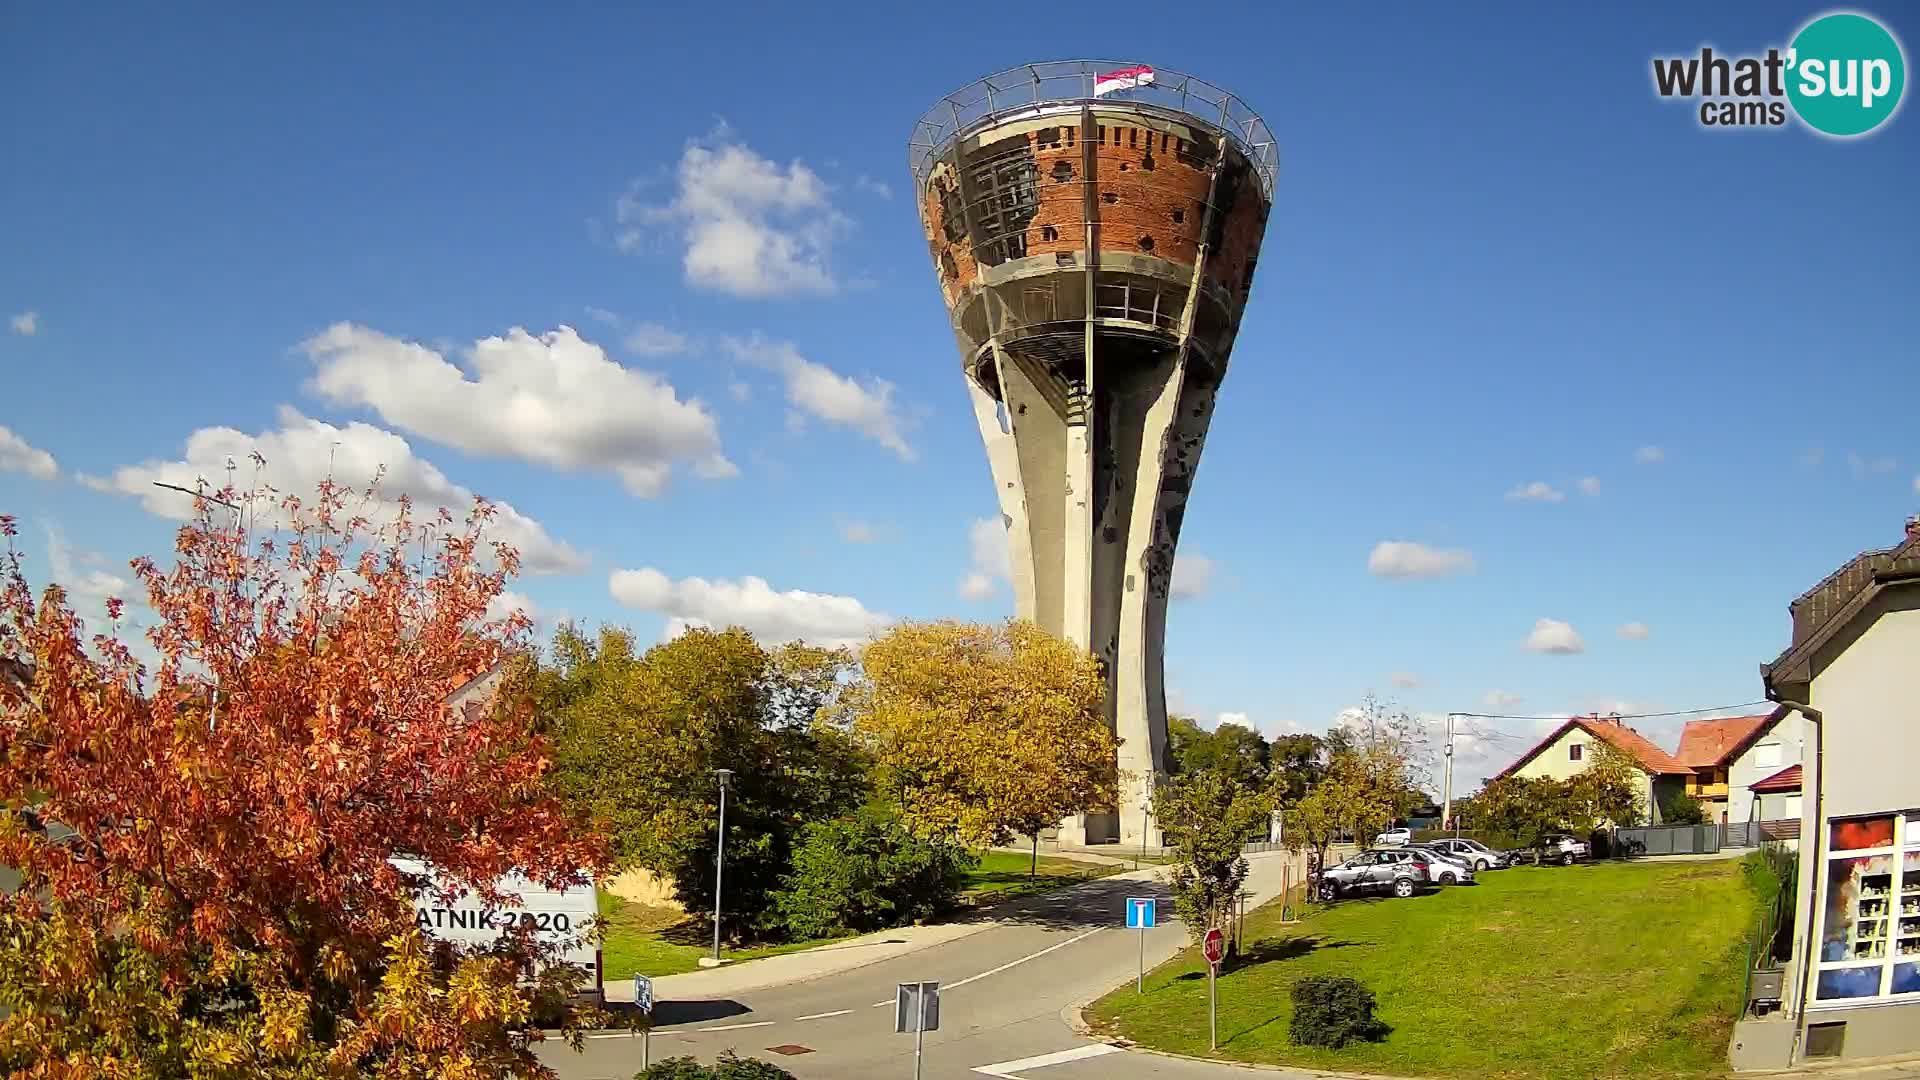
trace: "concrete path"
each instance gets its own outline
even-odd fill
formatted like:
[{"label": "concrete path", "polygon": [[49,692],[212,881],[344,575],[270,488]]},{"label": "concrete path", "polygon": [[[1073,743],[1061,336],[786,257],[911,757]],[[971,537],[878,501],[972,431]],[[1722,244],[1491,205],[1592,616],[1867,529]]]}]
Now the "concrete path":
[{"label": "concrete path", "polygon": [[[707,1061],[726,1049],[776,1062],[801,1077],[902,1079],[913,1073],[913,1038],[892,1033],[893,992],[899,982],[935,980],[942,984],[941,1029],[925,1036],[923,1074],[927,1078],[1037,1077],[1041,1080],[1072,1080],[1076,1077],[1151,1077],[1246,1076],[1246,1070],[1122,1050],[1077,1034],[1068,1021],[1080,1006],[1131,980],[1142,961],[1149,969],[1178,953],[1188,943],[1185,929],[1171,920],[1171,901],[1154,868],[1097,880],[1002,906],[963,924],[943,941],[930,935],[875,960],[847,956],[807,960],[815,969],[782,971],[779,985],[745,985],[765,981],[753,971],[800,954],[660,980],[651,1058],[693,1054]],[[583,1055],[550,1044],[541,1056],[567,1080],[626,1080],[640,1068],[641,1040],[610,1034],[589,1040]],[[1139,895],[1158,897],[1164,921],[1145,935],[1122,928],[1125,898]],[[1278,893],[1282,858],[1254,855],[1248,885],[1256,904]]]}]

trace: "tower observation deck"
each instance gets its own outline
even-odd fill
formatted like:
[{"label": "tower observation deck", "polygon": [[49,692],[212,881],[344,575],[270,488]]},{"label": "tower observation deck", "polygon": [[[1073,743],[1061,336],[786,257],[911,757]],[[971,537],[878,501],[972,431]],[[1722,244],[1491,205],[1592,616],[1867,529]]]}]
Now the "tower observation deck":
[{"label": "tower observation deck", "polygon": [[916,197],[1006,526],[1017,615],[1092,651],[1104,663],[1122,780],[1118,806],[1089,808],[1061,825],[1065,843],[1158,841],[1144,811],[1154,777],[1165,772],[1166,732],[1163,643],[1176,545],[1201,450],[1249,292],[1271,204],[1277,165],[1275,142],[1265,123],[1235,96],[1199,78],[1128,61],[1041,62],[984,78],[944,98],[918,122],[909,145]]}]

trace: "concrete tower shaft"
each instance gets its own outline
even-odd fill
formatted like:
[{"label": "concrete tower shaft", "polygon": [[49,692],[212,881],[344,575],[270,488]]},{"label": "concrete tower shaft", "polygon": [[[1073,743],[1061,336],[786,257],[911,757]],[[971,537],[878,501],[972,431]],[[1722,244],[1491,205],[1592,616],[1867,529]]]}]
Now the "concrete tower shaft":
[{"label": "concrete tower shaft", "polygon": [[1017,614],[1094,652],[1104,663],[1123,780],[1118,806],[1090,809],[1061,826],[1067,842],[1138,841],[1151,829],[1144,812],[1153,779],[1165,769],[1166,724],[1162,650],[1174,555],[1194,472],[1249,291],[1271,203],[1275,166],[1274,142],[1264,123],[1232,95],[1193,77],[1122,62],[1072,61],[1032,65],[992,76],[945,98],[920,121],[910,146],[916,195],[1006,524]]}]

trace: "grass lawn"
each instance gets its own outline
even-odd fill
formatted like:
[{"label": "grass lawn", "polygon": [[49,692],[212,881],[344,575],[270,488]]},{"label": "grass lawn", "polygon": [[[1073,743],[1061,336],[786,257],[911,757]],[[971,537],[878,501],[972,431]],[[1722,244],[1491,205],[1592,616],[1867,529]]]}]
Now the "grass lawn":
[{"label": "grass lawn", "polygon": [[1040,856],[1036,876],[1028,877],[1033,858],[1030,854],[997,850],[981,852],[979,867],[968,873],[961,903],[970,906],[981,906],[1045,892],[1076,883],[1104,877],[1127,870],[1127,866],[1101,864],[1052,856]]},{"label": "grass lawn", "polygon": [[[628,980],[635,974],[659,977],[697,970],[699,958],[711,955],[711,940],[707,923],[672,909],[632,903],[599,889],[598,904],[608,935],[603,947],[604,981]],[[824,940],[792,942],[770,946],[740,949],[723,949],[723,958],[740,961],[800,950],[828,943]]]},{"label": "grass lawn", "polygon": [[[1405,900],[1365,899],[1310,906],[1300,925],[1281,927],[1276,904],[1247,917],[1248,957],[1218,980],[1220,1058],[1332,1070],[1430,1076],[1528,1078],[1722,1076],[1731,1024],[1739,1008],[1745,933],[1753,924],[1758,902],[1744,881],[1739,860],[1683,863],[1621,863],[1493,871],[1473,885],[1452,887]],[[1207,1055],[1207,981],[1194,949],[1149,974],[1143,996],[1129,984],[1087,1010],[1095,1025],[1154,1048],[1201,1056]],[[1377,995],[1377,1017],[1393,1028],[1383,1041],[1335,1050],[1293,1047],[1288,1040],[1291,983],[1309,973],[1355,976]]]}]

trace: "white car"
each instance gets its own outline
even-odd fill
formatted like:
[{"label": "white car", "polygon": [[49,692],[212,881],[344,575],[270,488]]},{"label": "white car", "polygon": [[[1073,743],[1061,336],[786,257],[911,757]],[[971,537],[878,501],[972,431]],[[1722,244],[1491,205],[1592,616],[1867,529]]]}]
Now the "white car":
[{"label": "white car", "polygon": [[1563,865],[1571,866],[1577,861],[1589,858],[1591,851],[1589,843],[1566,835],[1557,835],[1548,840],[1546,847],[1546,855],[1549,860],[1559,862]]},{"label": "white car", "polygon": [[1428,845],[1413,845],[1404,849],[1426,859],[1429,865],[1428,871],[1430,879],[1437,884],[1445,885],[1471,882],[1474,878],[1474,868],[1459,857]]},{"label": "white car", "polygon": [[1505,855],[1488,847],[1476,840],[1468,838],[1444,838],[1432,841],[1428,845],[1443,854],[1458,861],[1466,862],[1476,873],[1506,866],[1508,861]]},{"label": "white car", "polygon": [[1412,842],[1412,832],[1406,828],[1394,828],[1377,835],[1373,843],[1373,847],[1383,847],[1402,846]]}]

